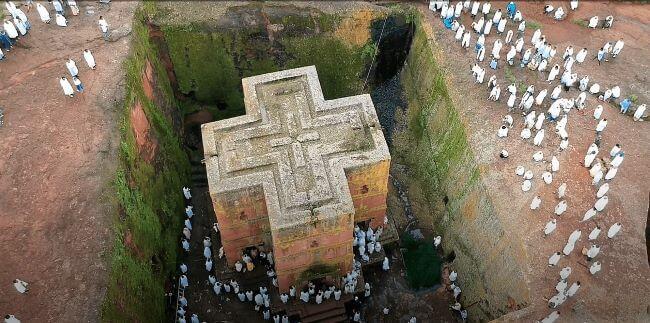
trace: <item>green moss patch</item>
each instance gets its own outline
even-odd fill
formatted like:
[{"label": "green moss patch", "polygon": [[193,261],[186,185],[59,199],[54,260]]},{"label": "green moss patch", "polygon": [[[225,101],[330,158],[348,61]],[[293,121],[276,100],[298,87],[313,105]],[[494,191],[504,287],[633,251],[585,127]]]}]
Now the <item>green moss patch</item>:
[{"label": "green moss patch", "polygon": [[416,289],[432,287],[440,282],[441,276],[441,267],[442,261],[434,247],[432,241],[422,240],[416,240],[406,233],[402,239],[401,246],[407,250],[403,254],[407,275],[407,280],[412,288]]}]

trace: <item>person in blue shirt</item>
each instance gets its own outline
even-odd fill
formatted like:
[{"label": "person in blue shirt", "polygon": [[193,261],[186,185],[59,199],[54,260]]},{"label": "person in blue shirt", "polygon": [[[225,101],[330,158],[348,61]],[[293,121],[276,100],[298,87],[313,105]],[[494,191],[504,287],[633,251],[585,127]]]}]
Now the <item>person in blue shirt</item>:
[{"label": "person in blue shirt", "polygon": [[516,7],[515,3],[511,1],[507,6],[507,12],[510,19],[513,19],[516,12]]},{"label": "person in blue shirt", "polygon": [[10,51],[13,44],[12,44],[11,40],[8,36],[4,31],[0,31],[0,46],[1,44],[5,51]]},{"label": "person in blue shirt", "polygon": [[605,58],[605,53],[604,48],[601,48],[598,52],[596,56],[596,57],[593,58],[598,60],[598,64],[601,65],[601,63]]},{"label": "person in blue shirt", "polygon": [[631,101],[629,98],[625,98],[620,104],[620,113],[624,113],[623,114],[627,113],[627,112],[630,107],[632,102]]}]

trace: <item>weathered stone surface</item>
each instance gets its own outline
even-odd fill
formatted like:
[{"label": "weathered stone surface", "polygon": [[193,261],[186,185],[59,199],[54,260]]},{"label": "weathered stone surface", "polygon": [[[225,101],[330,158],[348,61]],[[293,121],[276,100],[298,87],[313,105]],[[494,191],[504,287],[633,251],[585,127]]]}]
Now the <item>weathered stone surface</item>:
[{"label": "weathered stone surface", "polygon": [[367,221],[375,228],[383,223],[386,207],[387,184],[390,155],[369,94],[324,101],[315,67],[310,66],[242,79],[247,115],[201,125],[210,192],[216,215],[222,230],[222,239],[228,263],[232,265],[239,259],[243,248],[263,245],[265,249],[274,249],[280,289],[285,290],[293,284],[300,285],[317,275],[333,278],[350,270],[352,257],[352,232],[354,223]]}]

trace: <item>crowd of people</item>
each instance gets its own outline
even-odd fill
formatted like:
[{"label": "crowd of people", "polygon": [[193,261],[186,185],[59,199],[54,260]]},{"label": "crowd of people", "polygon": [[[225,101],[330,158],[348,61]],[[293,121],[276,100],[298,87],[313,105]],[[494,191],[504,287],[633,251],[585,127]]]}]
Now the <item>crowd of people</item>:
[{"label": "crowd of people", "polygon": [[[272,250],[266,251],[255,248],[249,248],[242,252],[241,259],[235,262],[233,268],[240,278],[250,274],[260,266],[263,266],[270,283],[268,287],[264,285],[254,289],[245,290],[235,278],[225,279],[217,276],[212,256],[212,239],[207,235],[203,240],[203,255],[205,259],[205,269],[208,273],[208,282],[215,295],[232,295],[242,303],[250,303],[255,311],[259,312],[264,320],[271,320],[277,323],[287,323],[291,320],[288,315],[280,313],[271,314],[271,307],[272,297],[267,288],[278,288],[278,279],[274,267],[274,259]],[[365,231],[357,225],[354,229],[353,249],[355,250],[355,257],[352,270],[341,278],[342,290],[332,283],[310,282],[302,289],[292,286],[285,292],[278,290],[279,300],[282,304],[299,303],[307,303],[319,305],[327,301],[341,301],[344,294],[357,294],[357,283],[361,273],[362,262],[370,261],[369,255],[381,253],[382,247],[379,241],[383,231],[381,226],[374,230],[369,227]],[[183,292],[191,284],[187,276],[189,268],[184,262],[179,265],[179,292],[175,314],[178,322],[186,322],[188,295]],[[191,202],[192,196],[189,188],[183,187],[182,191],[186,202],[184,226],[182,230],[181,247],[188,254],[191,250],[190,243],[192,236],[194,211]],[[361,300],[358,296],[354,296],[350,319],[355,322],[361,322]],[[369,298],[371,291],[371,285],[366,281],[363,286],[363,298]],[[388,271],[390,267],[389,257],[384,257],[381,266],[384,271]],[[212,228],[215,234],[219,234],[219,224],[215,222]],[[219,248],[218,259],[222,259],[224,255],[223,247]],[[199,322],[197,314],[192,314],[191,323]],[[389,312],[388,307],[384,307],[383,311],[386,316]]]},{"label": "crowd of people", "polygon": [[[29,0],[24,3],[25,12],[12,1],[6,0],[5,6],[12,19],[5,19],[0,32],[0,60],[5,59],[5,52],[9,52],[14,49],[20,39],[27,36],[32,26],[25,11],[29,12],[34,6],[34,1]],[[74,16],[79,15],[79,9],[75,0],[67,0],[65,4],[58,0],[49,0],[49,4],[36,3],[36,10],[41,21],[48,25],[51,21],[50,11],[46,6],[51,5],[51,9],[55,12],[55,23],[61,27],[67,27],[68,22],[66,15],[70,14]],[[79,76],[79,70],[74,60],[70,57],[65,63],[67,69],[70,75],[72,82],[65,76],[59,77],[59,83],[65,96],[74,97],[75,89],[77,93],[83,93],[84,86]],[[92,53],[89,49],[84,49],[81,56],[92,71],[96,68],[96,63]],[[101,15],[98,21],[99,28],[105,40],[109,40],[110,36],[109,25]]]},{"label": "crowd of people", "polygon": [[[588,147],[583,164],[588,170],[592,179],[590,183],[597,192],[593,207],[587,210],[579,226],[594,226],[588,237],[589,242],[581,251],[589,265],[588,270],[592,276],[601,271],[602,263],[594,260],[600,253],[604,241],[596,243],[602,227],[593,224],[593,218],[604,211],[608,203],[607,192],[625,156],[620,144],[616,144],[608,153],[598,155],[600,149],[602,136],[608,122],[602,115],[606,105],[618,103],[620,113],[627,114],[632,106],[632,99],[624,98],[618,85],[603,89],[595,81],[589,87],[590,77],[585,74],[580,80],[573,66],[585,64],[589,49],[581,48],[574,57],[574,47],[569,45],[561,56],[539,27],[526,37],[526,21],[514,2],[509,2],[505,8],[506,16],[499,7],[494,11],[489,1],[458,1],[454,6],[447,1],[431,1],[429,9],[439,12],[445,26],[455,33],[455,40],[460,42],[462,48],[469,49],[473,33],[476,38],[475,44],[476,62],[472,65],[471,72],[477,84],[483,84],[488,69],[497,70],[502,64],[537,71],[548,84],[553,84],[560,74],[559,84],[551,89],[536,89],[532,83],[518,96],[519,90],[514,82],[506,86],[508,96],[506,103],[508,114],[503,117],[503,123],[497,131],[498,138],[507,138],[514,122],[512,114],[518,109],[522,116],[523,129],[520,134],[521,139],[531,143],[535,149],[543,145],[546,135],[544,126],[553,127],[561,142],[550,156],[545,156],[541,149],[532,154],[533,163],[547,162],[548,168],[539,175],[544,185],[551,185],[560,168],[558,156],[569,146],[569,135],[566,127],[571,111],[587,109],[587,95],[591,95],[602,104],[593,107],[594,129],[594,142]],[[582,284],[578,281],[567,283],[572,270],[568,265],[562,269],[553,295],[548,301],[548,306],[554,310],[541,321],[547,323],[554,322],[559,316],[558,308],[570,297],[575,296]],[[554,216],[543,228],[544,237],[554,233],[561,215],[569,208],[565,196],[567,184],[561,182],[556,191],[558,201],[553,210]],[[612,42],[606,42],[593,57],[599,64],[617,59],[624,47],[623,38]],[[570,254],[581,237],[581,228],[571,233],[564,248],[548,257],[548,266],[555,267]],[[521,188],[525,193],[532,188],[535,175],[533,170],[520,165],[515,170],[516,175],[523,177]],[[487,82],[488,100],[499,102],[501,98],[501,88],[497,75],[492,75]],[[497,36],[492,45],[488,67],[481,66],[486,52],[486,38],[490,33],[495,24]],[[561,6],[555,8],[550,3],[544,7],[544,14],[552,15],[555,20],[563,20],[567,14]],[[623,225],[619,222],[611,224],[607,232],[607,240],[614,238]],[[643,120],[646,104],[635,106],[633,121]],[[460,22],[463,13],[469,13],[474,20],[468,28]],[[540,196],[534,196],[529,208],[537,211],[542,203]],[[612,28],[613,18],[610,14],[604,21],[602,28]],[[597,28],[599,17],[590,18],[589,28]],[[456,296],[456,273],[452,271],[452,290]],[[510,46],[504,61],[501,56],[503,46]],[[578,10],[578,1],[570,1],[570,10]],[[504,148],[500,153],[500,158],[508,158],[509,152]],[[457,303],[451,307],[460,311],[461,305]],[[517,27],[506,31],[508,24]],[[578,90],[578,95],[574,97],[573,90]],[[492,18],[487,17],[492,12]]]}]

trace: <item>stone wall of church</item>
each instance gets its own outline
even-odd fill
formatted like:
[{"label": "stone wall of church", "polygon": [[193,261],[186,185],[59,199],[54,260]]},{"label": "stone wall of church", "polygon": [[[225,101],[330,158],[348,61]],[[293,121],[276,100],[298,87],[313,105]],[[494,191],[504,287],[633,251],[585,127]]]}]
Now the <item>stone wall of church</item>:
[{"label": "stone wall of church", "polygon": [[252,186],[244,189],[216,194],[212,194],[213,206],[219,223],[222,242],[228,265],[232,267],[236,261],[241,259],[242,249],[247,247],[263,245],[264,249],[272,248],[272,244],[267,210],[265,201],[263,191],[261,186]]}]

